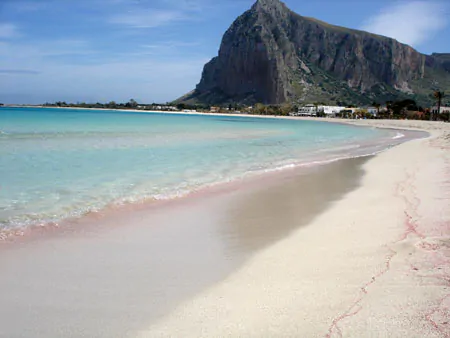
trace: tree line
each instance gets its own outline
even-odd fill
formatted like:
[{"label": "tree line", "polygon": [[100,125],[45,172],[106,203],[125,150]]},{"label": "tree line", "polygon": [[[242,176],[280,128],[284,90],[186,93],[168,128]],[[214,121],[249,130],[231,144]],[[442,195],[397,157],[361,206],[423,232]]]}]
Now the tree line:
[{"label": "tree line", "polygon": [[437,104],[436,109],[430,108],[425,108],[418,105],[415,100],[409,99],[394,101],[387,101],[384,109],[381,109],[381,104],[375,102],[372,104],[378,111],[378,118],[393,119],[411,118],[416,119],[438,121],[450,121],[450,112],[442,111],[441,113],[442,101],[445,96],[445,93],[440,91],[435,91],[433,94]]},{"label": "tree line", "polygon": [[86,108],[109,109],[134,109],[138,107],[138,103],[133,99],[132,99],[125,103],[116,103],[115,101],[111,101],[107,103],[99,103],[101,102],[91,103],[80,102],[74,103],[68,103],[64,101],[57,101],[53,103],[46,103],[42,106],[53,107],[69,107]]},{"label": "tree line", "polygon": [[[135,99],[131,99],[125,103],[116,103],[114,100],[107,103],[68,103],[64,101],[58,101],[54,103],[47,103],[43,106],[56,107],[73,107],[86,108],[109,109],[130,109],[153,110],[195,110],[201,112],[209,112],[211,111],[223,113],[241,113],[261,115],[286,116],[298,110],[299,104],[286,103],[278,105],[269,105],[257,103],[253,106],[249,106],[237,103],[230,103],[219,106],[214,106],[207,104],[172,103],[160,104],[156,103],[148,104],[139,104]],[[377,117],[370,114],[363,108],[356,110],[356,116],[366,118],[401,119],[414,119],[431,120],[450,121],[450,112],[440,112],[445,94],[440,91],[436,91],[432,94],[436,100],[437,106],[436,112],[429,108],[425,108],[418,105],[414,99],[407,99],[396,101],[388,101],[383,105],[377,102],[373,102],[372,106],[377,109]],[[344,110],[337,114],[337,117],[355,117],[355,110]],[[313,104],[317,106],[326,104],[317,102]],[[356,108],[356,105],[348,105],[347,108]],[[318,112],[317,116],[325,115],[326,114]]]}]

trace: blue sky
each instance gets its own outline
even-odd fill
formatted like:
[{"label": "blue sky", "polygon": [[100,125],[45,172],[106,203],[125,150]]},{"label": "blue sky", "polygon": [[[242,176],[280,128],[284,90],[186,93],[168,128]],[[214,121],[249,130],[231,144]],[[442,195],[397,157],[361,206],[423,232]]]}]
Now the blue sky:
[{"label": "blue sky", "polygon": [[[236,17],[252,6],[254,0],[0,0],[0,103],[39,103],[60,100],[75,102],[104,102],[113,100],[121,102],[134,98],[139,102],[164,102],[172,100],[193,89],[199,80],[204,63],[217,54],[222,35]],[[286,5],[301,15],[314,17],[333,24],[366,30],[395,38],[411,45],[423,53],[450,52],[450,0],[428,0],[398,1],[390,0],[285,0]]]}]

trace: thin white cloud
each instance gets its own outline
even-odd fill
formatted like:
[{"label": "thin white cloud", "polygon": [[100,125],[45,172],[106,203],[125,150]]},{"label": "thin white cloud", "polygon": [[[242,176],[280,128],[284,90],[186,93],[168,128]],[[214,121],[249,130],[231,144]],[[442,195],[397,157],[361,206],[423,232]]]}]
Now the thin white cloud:
[{"label": "thin white cloud", "polygon": [[198,12],[200,12],[206,8],[210,7],[210,2],[206,0],[163,0],[163,2],[167,5],[172,7],[173,8],[178,8],[183,11]]},{"label": "thin white cloud", "polygon": [[41,56],[53,56],[76,55],[91,55],[97,52],[90,45],[88,41],[75,39],[63,39],[61,40],[40,41],[38,45],[37,44],[38,52]]},{"label": "thin white cloud", "polygon": [[110,23],[125,25],[134,28],[153,28],[165,25],[172,22],[183,19],[183,14],[177,11],[167,10],[149,10],[142,12],[128,12],[130,13],[116,15],[110,18]]},{"label": "thin white cloud", "polygon": [[[106,63],[99,65],[74,65],[69,68],[61,64],[39,63],[39,71],[42,75],[12,73],[1,75],[5,77],[8,76],[8,81],[0,82],[0,101],[15,103],[41,103],[47,101],[65,100],[74,102],[78,101],[101,102],[114,101],[124,102],[132,97],[141,102],[163,102],[172,100],[177,98],[193,89],[198,81],[198,77],[205,62],[205,58],[186,60],[160,61],[152,60],[129,62]],[[8,99],[12,97],[20,97],[15,94],[20,95],[21,99]],[[80,74],[89,74],[89,76],[80,76]]]},{"label": "thin white cloud", "polygon": [[17,27],[15,25],[8,23],[0,23],[0,39],[10,39],[18,36],[19,35]]},{"label": "thin white cloud", "polygon": [[0,69],[0,74],[7,74],[26,75],[37,75],[41,72],[38,71],[26,69]]},{"label": "thin white cloud", "polygon": [[76,55],[82,55],[89,56],[97,53],[97,51],[91,47],[87,41],[72,39],[67,39],[63,40],[45,40],[34,42],[30,42],[26,44],[0,42],[0,64],[4,58],[13,58],[18,64],[23,60],[39,60],[48,57],[52,57]]},{"label": "thin white cloud", "polygon": [[202,17],[199,13],[210,7],[210,0],[123,0],[114,0],[116,5],[116,11],[123,5],[128,11],[117,12],[108,18],[108,22],[114,24],[118,24],[126,26],[130,28],[153,28],[162,26],[176,22],[190,20],[188,21],[197,20]]},{"label": "thin white cloud", "polygon": [[199,46],[201,42],[197,41],[190,42],[176,41],[165,41],[163,42],[151,44],[146,44],[141,46],[142,48],[150,50],[171,50],[181,48],[192,47]]},{"label": "thin white cloud", "polygon": [[406,1],[398,2],[391,6],[383,9],[376,15],[368,19],[366,23],[361,28],[366,31],[394,38],[399,41],[410,45],[416,47],[427,40],[432,34],[444,28],[450,21],[450,17],[447,5],[442,2],[436,1],[416,0],[418,1]]},{"label": "thin white cloud", "polygon": [[[198,81],[203,65],[210,59],[201,55],[177,54],[170,57],[161,57],[160,52],[153,55],[143,55],[144,47],[140,46],[135,53],[128,51],[124,54],[116,53],[109,55],[90,49],[90,45],[80,40],[55,40],[53,41],[36,41],[25,44],[17,42],[0,42],[0,75],[7,80],[0,82],[0,102],[17,103],[39,103],[55,100],[101,102],[114,100],[119,101],[125,101],[132,97],[141,102],[163,102],[175,99],[191,90]],[[80,53],[89,51],[95,54],[84,57],[74,64],[72,57],[78,50]],[[80,74],[89,74],[89,76],[80,76]],[[173,45],[179,44],[174,40]]]}]

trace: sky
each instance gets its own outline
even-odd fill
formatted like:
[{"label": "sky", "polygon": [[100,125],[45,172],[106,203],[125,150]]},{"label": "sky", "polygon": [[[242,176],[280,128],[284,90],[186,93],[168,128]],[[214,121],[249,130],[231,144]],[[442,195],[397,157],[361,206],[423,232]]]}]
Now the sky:
[{"label": "sky", "polygon": [[[0,103],[27,103],[34,104],[59,101],[74,102],[126,102],[132,98],[141,103],[166,102],[173,100],[192,90],[199,81],[204,64],[213,57],[217,55],[223,33],[237,17],[252,6],[254,0],[0,0]],[[298,14],[313,17],[337,25],[364,30],[391,37],[408,44],[427,55],[433,52],[450,52],[450,0],[285,0],[286,5]]]}]

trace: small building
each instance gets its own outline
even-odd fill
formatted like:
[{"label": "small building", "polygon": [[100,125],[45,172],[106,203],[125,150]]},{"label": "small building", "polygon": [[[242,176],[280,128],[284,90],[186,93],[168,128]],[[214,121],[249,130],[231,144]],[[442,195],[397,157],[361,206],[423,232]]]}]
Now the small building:
[{"label": "small building", "polygon": [[212,113],[216,113],[220,111],[220,107],[212,106],[210,109],[210,110]]},{"label": "small building", "polygon": [[378,108],[374,107],[368,107],[364,109],[368,112],[367,113],[375,117],[377,117],[378,113]]},{"label": "small building", "polygon": [[319,105],[309,104],[302,107],[299,107],[298,111],[290,114],[290,115],[295,116],[311,116],[324,115],[328,117],[334,117],[338,114],[343,110],[347,108],[339,106],[331,106]]},{"label": "small building", "polygon": [[176,111],[180,110],[178,108],[174,106],[169,106],[164,105],[160,106],[156,106],[156,108],[154,109],[165,111]]},{"label": "small building", "polygon": [[299,116],[317,116],[318,108],[317,106],[312,104],[308,104],[308,105],[301,107],[300,106],[296,114],[295,112],[294,115]]},{"label": "small building", "polygon": [[318,113],[322,113],[326,115],[328,117],[334,117],[338,114],[343,110],[347,108],[339,106],[338,106],[318,106]]},{"label": "small building", "polygon": [[[441,114],[446,113],[450,113],[450,107],[442,106],[441,105],[439,113]],[[438,107],[436,106],[430,108],[430,112],[434,114],[438,113]]]}]

